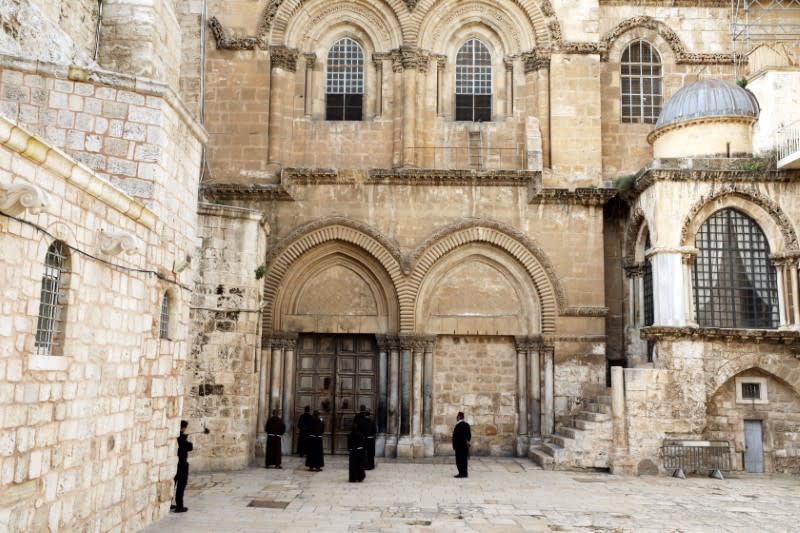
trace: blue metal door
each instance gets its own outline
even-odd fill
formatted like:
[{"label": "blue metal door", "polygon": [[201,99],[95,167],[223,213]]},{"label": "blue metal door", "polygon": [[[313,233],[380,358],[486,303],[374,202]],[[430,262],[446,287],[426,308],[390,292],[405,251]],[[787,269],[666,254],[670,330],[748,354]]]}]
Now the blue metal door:
[{"label": "blue metal door", "polygon": [[764,469],[763,458],[762,429],[762,422],[759,420],[744,420],[744,426],[745,440],[744,467],[746,472],[759,473],[763,473]]}]

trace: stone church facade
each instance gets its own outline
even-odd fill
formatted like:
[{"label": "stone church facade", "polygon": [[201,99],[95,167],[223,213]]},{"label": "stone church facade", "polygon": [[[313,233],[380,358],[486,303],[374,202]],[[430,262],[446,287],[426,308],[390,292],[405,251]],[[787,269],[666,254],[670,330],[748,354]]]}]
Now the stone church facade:
[{"label": "stone church facade", "polygon": [[[626,474],[668,473],[662,447],[666,441],[726,443],[732,470],[800,473],[800,307],[798,293],[796,122],[800,118],[797,38],[737,49],[729,0],[679,1],[563,0],[242,0],[185,2],[169,0],[5,0],[0,47],[0,273],[8,288],[0,298],[0,525],[10,530],[135,530],[169,511],[179,419],[188,419],[195,447],[189,459],[194,470],[238,469],[261,461],[267,414],[278,408],[287,422],[284,452],[297,446],[295,421],[307,404],[324,418],[326,451],[341,454],[354,415],[363,404],[376,415],[378,455],[409,458],[450,455],[449,435],[458,410],[472,423],[474,454],[527,457],[547,468],[598,468]],[[800,14],[791,10],[763,15],[780,21]],[[746,79],[747,91],[729,81]]]}]

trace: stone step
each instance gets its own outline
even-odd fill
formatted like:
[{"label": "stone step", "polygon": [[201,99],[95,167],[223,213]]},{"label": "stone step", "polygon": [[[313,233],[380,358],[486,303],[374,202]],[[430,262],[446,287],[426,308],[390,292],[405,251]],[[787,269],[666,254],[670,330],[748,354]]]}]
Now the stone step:
[{"label": "stone step", "polygon": [[564,454],[564,448],[558,444],[551,442],[544,442],[540,448],[543,452],[551,457],[556,460],[560,459]]},{"label": "stone step", "polygon": [[576,441],[572,438],[568,436],[559,433],[552,436],[552,443],[557,445],[562,448],[575,447]]},{"label": "stone step", "polygon": [[544,470],[553,470],[554,466],[554,461],[552,456],[548,455],[540,448],[534,448],[530,450],[528,455],[530,460],[534,463],[538,465]]},{"label": "stone step", "polygon": [[571,439],[576,439],[577,434],[582,431],[579,428],[566,426],[562,426],[558,429],[557,433]]},{"label": "stone step", "polygon": [[610,421],[612,417],[608,414],[588,411],[582,411],[576,416],[576,420],[584,420],[594,422],[601,422]]},{"label": "stone step", "polygon": [[595,403],[593,402],[586,405],[583,410],[589,412],[597,413],[612,414],[612,409],[611,405],[600,403]]}]

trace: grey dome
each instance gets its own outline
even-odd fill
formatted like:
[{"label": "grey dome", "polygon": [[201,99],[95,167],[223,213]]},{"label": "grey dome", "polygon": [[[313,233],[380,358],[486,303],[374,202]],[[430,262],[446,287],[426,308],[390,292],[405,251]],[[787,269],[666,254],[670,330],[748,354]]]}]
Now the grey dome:
[{"label": "grey dome", "polygon": [[751,92],[731,82],[715,79],[699,80],[678,90],[663,108],[655,126],[658,129],[673,124],[689,120],[706,117],[745,116],[758,117],[760,108],[756,98]]}]

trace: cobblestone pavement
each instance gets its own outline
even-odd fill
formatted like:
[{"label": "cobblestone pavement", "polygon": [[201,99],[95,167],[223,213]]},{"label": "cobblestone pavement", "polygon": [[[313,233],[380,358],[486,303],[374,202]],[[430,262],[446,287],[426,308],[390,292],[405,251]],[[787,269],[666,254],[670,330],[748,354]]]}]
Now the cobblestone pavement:
[{"label": "cobblestone pavement", "polygon": [[449,458],[414,463],[380,459],[363,483],[347,483],[347,457],[325,456],[326,468],[320,473],[308,472],[297,457],[284,458],[283,470],[258,468],[226,473],[192,473],[185,498],[188,513],[170,515],[143,531],[150,532],[224,533],[303,532],[435,532],[446,531],[491,533],[536,532],[791,532],[800,531],[800,476],[737,474],[722,480],[692,475],[686,480],[668,477],[625,478],[602,473],[542,471],[527,460],[508,458],[472,458],[469,479],[454,479],[455,467]]}]

